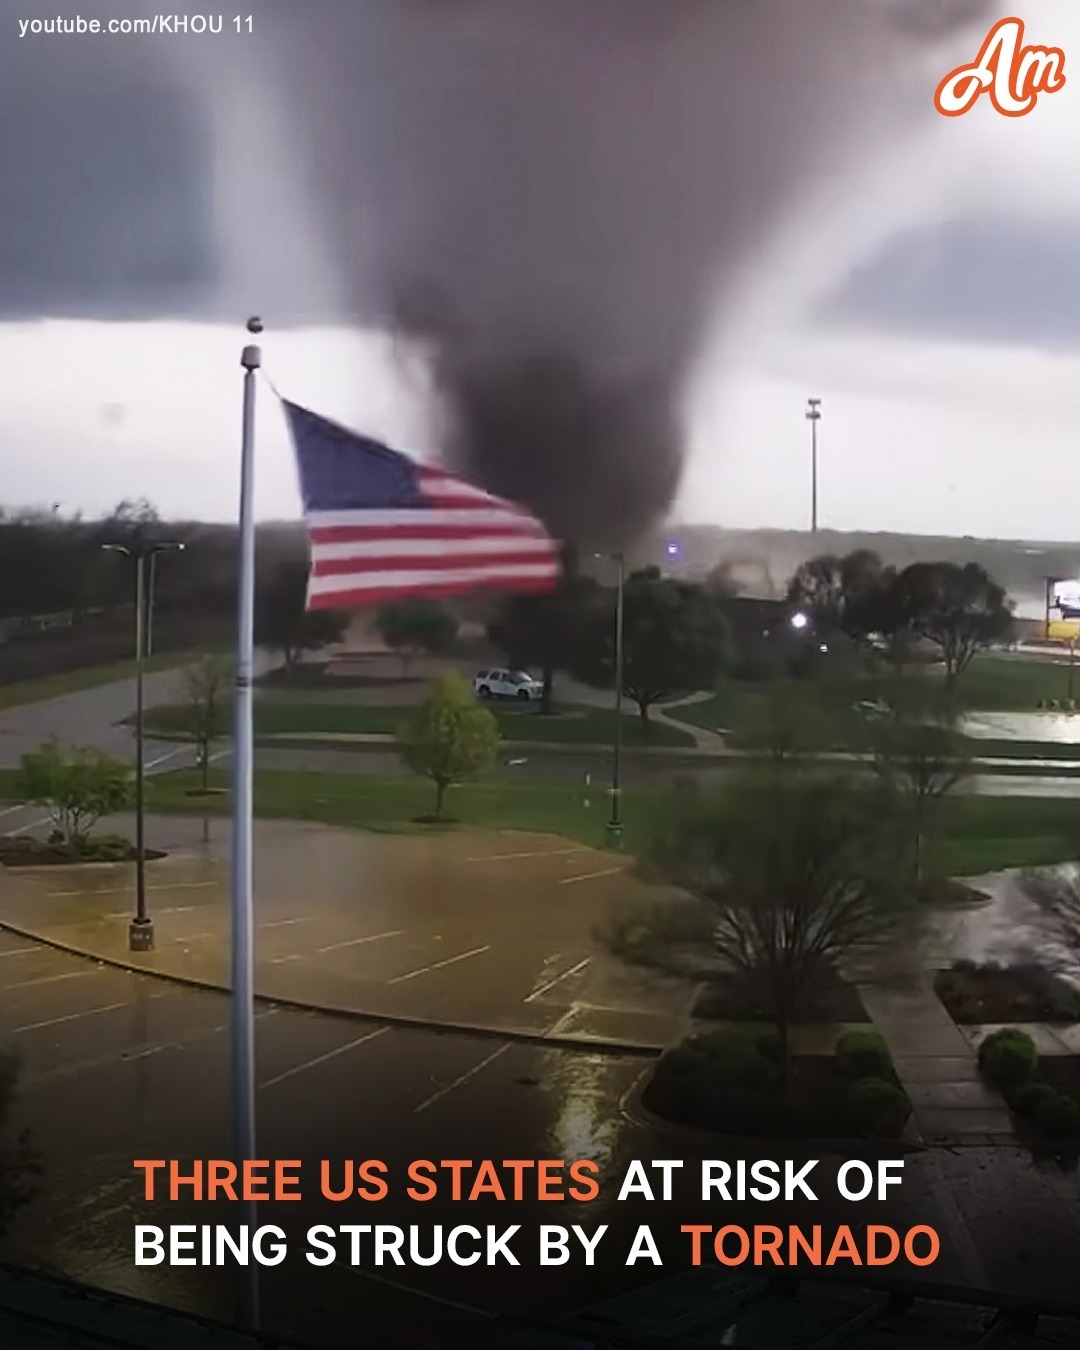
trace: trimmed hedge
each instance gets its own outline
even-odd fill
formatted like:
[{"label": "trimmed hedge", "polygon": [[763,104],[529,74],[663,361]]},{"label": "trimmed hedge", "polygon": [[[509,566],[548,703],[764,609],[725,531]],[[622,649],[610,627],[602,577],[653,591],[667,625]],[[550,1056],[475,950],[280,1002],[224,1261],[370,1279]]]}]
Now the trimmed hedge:
[{"label": "trimmed hedge", "polygon": [[1004,1028],[992,1034],[983,1041],[978,1050],[978,1066],[984,1078],[1000,1090],[1016,1089],[1031,1081],[1037,1065],[1037,1054],[1034,1042],[1030,1036],[1015,1028]]},{"label": "trimmed hedge", "polygon": [[871,1134],[887,1138],[897,1138],[902,1132],[911,1113],[911,1105],[904,1092],[892,1083],[878,1077],[865,1077],[853,1084],[848,1093],[848,1102],[855,1120],[863,1130]]},{"label": "trimmed hedge", "polygon": [[844,1077],[855,1080],[868,1079],[885,1079],[892,1073],[892,1058],[887,1042],[878,1031],[856,1031],[847,1032],[839,1038],[835,1050],[837,1068]]}]

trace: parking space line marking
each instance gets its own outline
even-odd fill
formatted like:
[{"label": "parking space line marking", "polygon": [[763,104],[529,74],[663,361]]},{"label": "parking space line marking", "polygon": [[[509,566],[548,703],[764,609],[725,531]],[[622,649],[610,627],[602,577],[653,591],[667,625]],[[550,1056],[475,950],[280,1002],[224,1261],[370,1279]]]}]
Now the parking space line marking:
[{"label": "parking space line marking", "polygon": [[14,1028],[12,1034],[17,1034],[55,1026],[99,1014],[110,1012],[128,1007],[129,1003],[115,1003],[110,1005],[106,1005]]},{"label": "parking space line marking", "polygon": [[510,1049],[510,1043],[505,1043],[477,1064],[450,1083],[439,1089],[414,1108],[414,1114],[419,1114],[438,1102],[450,1093],[466,1083]]},{"label": "parking space line marking", "polygon": [[21,955],[48,949],[36,947],[23,947],[0,952],[0,958],[3,958]]},{"label": "parking space line marking", "polygon": [[[154,914],[158,916],[166,914],[173,914],[193,912],[197,907],[195,906],[181,906],[164,908],[155,907]],[[127,918],[130,914],[130,910],[116,911],[107,913],[104,918]]]},{"label": "parking space line marking", "polygon": [[549,1026],[544,1029],[543,1034],[547,1036],[555,1035],[572,1022],[577,1010],[583,1005],[576,1003],[567,1010]]},{"label": "parking space line marking", "polygon": [[561,857],[588,851],[587,846],[579,846],[574,848],[520,852],[498,855],[482,855],[461,860],[466,863],[513,860],[525,858],[542,857]]},{"label": "parking space line marking", "polygon": [[214,933],[198,933],[193,935],[182,935],[171,938],[176,943],[191,942],[210,939],[219,936]]},{"label": "parking space line marking", "polygon": [[14,813],[20,811],[27,809],[24,804],[19,804],[10,806],[0,811],[0,818]]},{"label": "parking space line marking", "polygon": [[[32,821],[21,828],[25,830],[29,830],[51,822],[52,816],[46,816]],[[20,832],[18,826],[16,829],[6,832],[5,837],[11,837]]]},{"label": "parking space line marking", "polygon": [[[87,889],[48,893],[48,898],[62,898],[117,895],[130,893],[133,889],[133,885],[123,887],[86,890]],[[172,883],[148,887],[147,894],[159,894],[173,890],[210,888],[219,884],[213,880],[202,882]],[[165,912],[181,912],[179,909]]]},{"label": "parking space line marking", "polygon": [[354,1040],[288,1070],[260,1084],[261,1089],[276,1085],[304,1071],[322,1064],[338,1056],[386,1034],[391,1028],[383,1026]]},{"label": "parking space line marking", "polygon": [[78,978],[82,978],[99,973],[99,969],[92,970],[82,970],[56,975],[43,977],[27,981],[20,982],[6,986],[6,992],[26,988]]},{"label": "parking space line marking", "polygon": [[271,964],[279,964],[294,961],[302,960],[303,958],[301,954],[291,954],[287,955],[271,958]]},{"label": "parking space line marking", "polygon": [[317,949],[317,954],[322,954],[346,948],[369,943],[384,939],[395,937],[403,934],[405,930],[392,930],[382,933],[357,938],[337,943]]},{"label": "parking space line marking", "polygon": [[484,953],[490,950],[490,944],[479,947],[393,978],[386,983],[392,985],[410,980],[424,974],[432,972]]},{"label": "parking space line marking", "polygon": [[565,979],[569,978],[583,971],[590,963],[591,958],[586,957],[569,969],[563,972],[535,990],[522,1001],[529,1004],[549,991]]},{"label": "parking space line marking", "polygon": [[317,916],[306,916],[262,923],[257,926],[263,929],[268,929],[286,926],[291,926],[301,923],[313,921]]},{"label": "parking space line marking", "polygon": [[625,872],[625,866],[619,866],[590,873],[564,878],[559,881],[560,886],[614,875]]},{"label": "parking space line marking", "polygon": [[146,763],[145,768],[150,769],[156,766],[187,752],[194,747],[185,745],[174,749],[167,752]]}]

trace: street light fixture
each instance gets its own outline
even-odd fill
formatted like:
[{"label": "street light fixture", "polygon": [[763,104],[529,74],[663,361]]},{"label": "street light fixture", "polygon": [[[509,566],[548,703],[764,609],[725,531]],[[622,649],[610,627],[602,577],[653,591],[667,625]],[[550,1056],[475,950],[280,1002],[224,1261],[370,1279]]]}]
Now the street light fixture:
[{"label": "street light fixture", "polygon": [[809,398],[806,417],[811,424],[811,533],[816,534],[818,530],[818,424],[822,418],[821,406],[823,401],[819,398]]},{"label": "street light fixture", "polygon": [[803,632],[808,628],[810,621],[807,614],[801,611],[792,614],[789,621],[792,628],[798,632]]},{"label": "street light fixture", "polygon": [[621,787],[622,705],[624,655],[623,649],[625,570],[625,559],[622,553],[609,554],[595,553],[594,557],[607,559],[617,564],[617,580],[615,630],[615,719],[613,750],[611,795],[611,815],[606,828],[607,843],[611,847],[621,847],[623,835],[623,825],[621,815]]},{"label": "street light fixture", "polygon": [[103,544],[103,551],[118,553],[134,560],[135,564],[136,748],[136,912],[129,926],[129,951],[145,952],[154,950],[154,927],[146,908],[145,863],[144,719],[144,669],[148,621],[146,577],[148,559],[152,565],[158,553],[184,550],[185,544],[178,542],[162,542],[152,544],[129,546],[117,544]]}]

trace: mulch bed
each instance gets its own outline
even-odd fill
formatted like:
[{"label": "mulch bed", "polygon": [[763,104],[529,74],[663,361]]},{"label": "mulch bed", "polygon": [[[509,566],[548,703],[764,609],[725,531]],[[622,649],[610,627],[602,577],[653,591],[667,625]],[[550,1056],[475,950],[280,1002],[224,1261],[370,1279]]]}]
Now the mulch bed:
[{"label": "mulch bed", "polygon": [[1073,1023],[1080,1019],[1080,993],[1059,978],[1032,965],[999,969],[979,967],[938,971],[934,981],[935,991],[954,1021],[961,1025],[1024,1022]]},{"label": "mulch bed", "polygon": [[[745,993],[731,982],[718,978],[706,984],[699,994],[692,1011],[694,1018],[731,1022],[771,1021],[773,1012],[762,1004],[755,1007]],[[819,1023],[867,1023],[871,1021],[855,988],[838,977],[814,993],[795,1020],[796,1026]]]},{"label": "mulch bed", "polygon": [[[725,1134],[761,1137],[835,1139],[859,1136],[861,1131],[854,1127],[848,1099],[853,1082],[840,1074],[832,1055],[799,1055],[791,1057],[786,1098],[775,1088],[762,1095],[733,1087],[732,1098],[714,1098],[698,1084],[690,1086],[673,1074],[665,1074],[663,1059],[642,1094],[642,1105],[660,1117],[685,1126]],[[740,1106],[749,1097],[758,1104],[750,1122],[740,1118]],[[893,1073],[887,1079],[900,1088]]]},{"label": "mulch bed", "polygon": [[1065,1095],[1080,1100],[1080,1056],[1068,1055],[1045,1055],[1039,1057],[1038,1070],[1038,1077]]},{"label": "mulch bed", "polygon": [[[28,846],[25,840],[0,840],[0,866],[11,868],[84,865],[88,863],[107,864],[134,862],[137,855],[133,846],[126,856],[95,857],[92,852],[81,854],[74,854],[60,848],[53,848],[39,841],[33,841],[33,846]],[[145,861],[159,860],[168,856],[164,850],[144,849]]]}]

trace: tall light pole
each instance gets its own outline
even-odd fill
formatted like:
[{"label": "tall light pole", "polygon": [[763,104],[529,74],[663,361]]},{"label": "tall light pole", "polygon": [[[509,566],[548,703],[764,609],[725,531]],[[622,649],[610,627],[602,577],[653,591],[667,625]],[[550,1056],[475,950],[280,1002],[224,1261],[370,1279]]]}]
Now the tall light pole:
[{"label": "tall light pole", "polygon": [[621,812],[622,695],[623,691],[624,656],[624,616],[625,560],[623,553],[594,555],[616,562],[617,569],[617,580],[615,626],[615,722],[613,746],[611,797],[611,814],[606,829],[608,846],[621,847],[623,832]]},{"label": "tall light pole", "polygon": [[129,926],[129,951],[144,952],[154,950],[154,923],[147,914],[145,876],[145,786],[144,755],[144,674],[146,639],[146,576],[148,559],[152,563],[158,552],[181,551],[186,547],[180,542],[161,542],[132,547],[116,544],[103,544],[103,550],[121,554],[133,559],[135,564],[135,582],[136,744],[136,912]]},{"label": "tall light pole", "polygon": [[822,418],[821,406],[823,401],[819,398],[809,398],[806,418],[811,424],[811,533],[816,534],[818,530],[818,425]]}]

